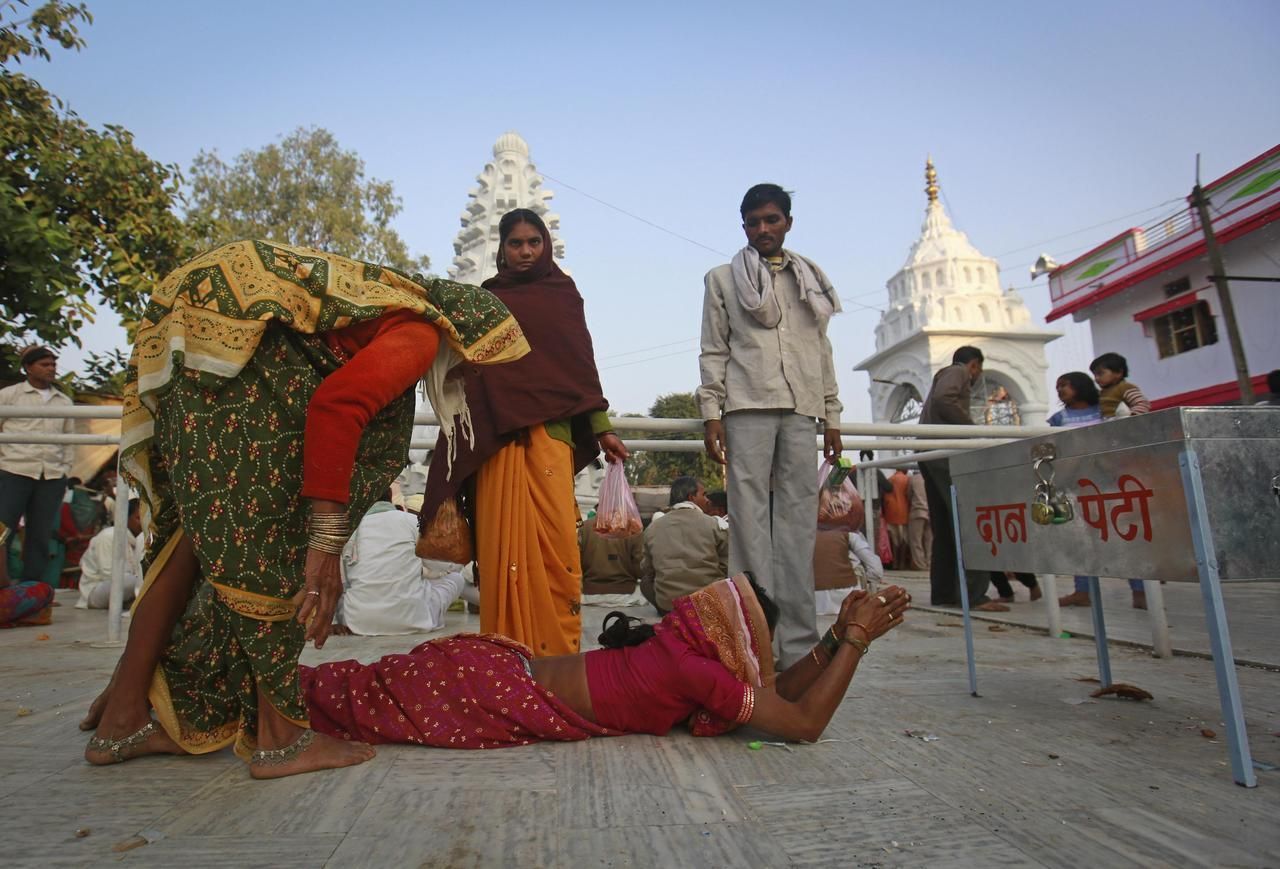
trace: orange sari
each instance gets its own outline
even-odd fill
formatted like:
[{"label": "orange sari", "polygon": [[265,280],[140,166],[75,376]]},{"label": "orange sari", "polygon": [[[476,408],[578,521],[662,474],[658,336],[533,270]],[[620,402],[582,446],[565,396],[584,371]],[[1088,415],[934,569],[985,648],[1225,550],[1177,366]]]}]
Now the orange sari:
[{"label": "orange sari", "polygon": [[576,536],[580,517],[574,493],[573,450],[568,444],[550,437],[542,424],[528,428],[528,438],[509,443],[482,464],[476,475],[476,554],[481,600],[481,632],[500,634],[527,645],[537,657],[576,653],[580,650],[582,570]]}]

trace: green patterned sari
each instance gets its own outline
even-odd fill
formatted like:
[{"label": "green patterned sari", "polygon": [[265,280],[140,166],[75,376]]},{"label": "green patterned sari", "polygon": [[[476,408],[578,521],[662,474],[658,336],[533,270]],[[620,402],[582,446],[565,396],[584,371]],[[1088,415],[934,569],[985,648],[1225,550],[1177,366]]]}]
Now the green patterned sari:
[{"label": "green patterned sari", "polygon": [[[260,242],[238,242],[199,256],[168,277],[156,291],[138,334],[126,394],[122,465],[147,502],[150,538],[141,601],[183,536],[190,540],[202,572],[153,676],[150,698],[162,727],[188,753],[213,752],[233,743],[245,757],[255,746],[259,689],[281,715],[305,727],[308,719],[296,672],[306,629],[293,618],[304,579],[306,512],[301,498],[304,432],[308,402],[324,378],[342,365],[320,333],[406,307],[418,311],[442,330],[440,365],[465,359],[480,365],[506,361],[527,353],[527,342],[503,305],[482,289],[445,281],[416,281],[383,268],[314,251]],[[415,405],[412,389],[381,410],[363,431],[350,484],[348,508],[353,526],[406,465]]]}]

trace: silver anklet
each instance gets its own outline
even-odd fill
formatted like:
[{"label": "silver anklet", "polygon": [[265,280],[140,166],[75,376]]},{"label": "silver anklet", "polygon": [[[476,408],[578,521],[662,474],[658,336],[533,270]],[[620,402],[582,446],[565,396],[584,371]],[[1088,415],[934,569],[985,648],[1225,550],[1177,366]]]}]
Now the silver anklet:
[{"label": "silver anklet", "polygon": [[95,736],[89,740],[88,749],[94,751],[111,753],[113,763],[120,763],[128,759],[125,755],[125,751],[130,750],[142,744],[153,734],[158,730],[158,724],[152,719],[149,723],[134,733],[119,739],[104,738]]},{"label": "silver anklet", "polygon": [[253,752],[251,759],[252,764],[264,766],[277,766],[290,762],[308,748],[315,739],[316,731],[307,728],[293,743],[283,748],[267,750],[258,749]]}]

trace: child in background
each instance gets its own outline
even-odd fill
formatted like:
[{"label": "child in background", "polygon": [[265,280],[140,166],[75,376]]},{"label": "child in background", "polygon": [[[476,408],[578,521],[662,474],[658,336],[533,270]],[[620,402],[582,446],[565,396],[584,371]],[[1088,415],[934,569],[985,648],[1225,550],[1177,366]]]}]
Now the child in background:
[{"label": "child in background", "polygon": [[1104,353],[1096,358],[1089,367],[1100,389],[1099,408],[1103,419],[1115,418],[1120,406],[1124,405],[1129,415],[1145,414],[1151,411],[1150,403],[1139,388],[1126,380],[1129,372],[1126,358],[1117,353]]},{"label": "child in background", "polygon": [[[1103,416],[1100,405],[1100,392],[1088,375],[1082,372],[1070,372],[1059,377],[1056,384],[1056,390],[1064,408],[1048,418],[1048,425],[1056,427],[1078,427],[1102,421]],[[1074,592],[1059,598],[1059,606],[1090,606],[1089,580],[1093,577],[1076,575]],[[1131,579],[1129,582],[1133,598],[1133,608],[1147,609],[1144,586],[1141,581]],[[1118,361],[1119,369],[1108,366],[1105,370],[1111,373],[1121,369],[1127,371],[1125,360],[1117,354],[1105,354],[1092,364],[1095,377],[1101,384],[1102,378],[1099,374],[1099,365],[1111,357]],[[1132,410],[1136,413],[1149,411],[1149,406],[1136,387],[1131,387],[1146,408],[1142,411]],[[1114,383],[1123,384],[1123,379],[1117,379]]]}]

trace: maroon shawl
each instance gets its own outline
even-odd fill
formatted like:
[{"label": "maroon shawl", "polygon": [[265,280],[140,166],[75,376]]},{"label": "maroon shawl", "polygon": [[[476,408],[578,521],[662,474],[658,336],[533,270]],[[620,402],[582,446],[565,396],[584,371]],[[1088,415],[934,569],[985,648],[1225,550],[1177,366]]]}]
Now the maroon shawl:
[{"label": "maroon shawl", "polygon": [[457,451],[450,473],[443,433],[439,438],[430,465],[420,522],[424,528],[444,500],[455,496],[481,465],[530,426],[570,418],[574,442],[574,472],[581,470],[598,455],[598,444],[585,414],[609,408],[600,386],[591,338],[586,325],[583,301],[572,279],[553,262],[551,237],[544,229],[542,255],[531,269],[522,273],[501,266],[498,274],[481,285],[506,304],[527,338],[532,350],[521,359],[498,366],[461,365],[474,432],[474,443],[469,445],[460,428],[455,438]]}]

